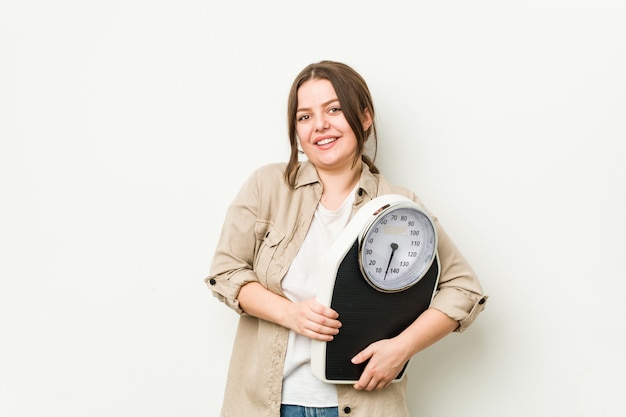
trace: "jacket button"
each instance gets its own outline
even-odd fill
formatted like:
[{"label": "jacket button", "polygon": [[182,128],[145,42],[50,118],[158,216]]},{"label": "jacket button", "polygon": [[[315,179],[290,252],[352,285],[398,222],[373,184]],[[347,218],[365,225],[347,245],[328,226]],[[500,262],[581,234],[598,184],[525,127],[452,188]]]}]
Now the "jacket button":
[{"label": "jacket button", "polygon": [[347,406],[345,408],[344,406],[344,410],[343,408],[344,413],[349,414],[351,412],[351,408]]},{"label": "jacket button", "polygon": [[209,281],[210,285],[214,285],[216,284],[216,280],[213,278],[212,277]]},{"label": "jacket button", "polygon": [[360,188],[358,191],[358,195],[361,196],[363,195],[363,189]]},{"label": "jacket button", "polygon": [[482,298],[479,300],[479,304],[481,305],[484,304],[486,300],[484,299],[486,298]]}]

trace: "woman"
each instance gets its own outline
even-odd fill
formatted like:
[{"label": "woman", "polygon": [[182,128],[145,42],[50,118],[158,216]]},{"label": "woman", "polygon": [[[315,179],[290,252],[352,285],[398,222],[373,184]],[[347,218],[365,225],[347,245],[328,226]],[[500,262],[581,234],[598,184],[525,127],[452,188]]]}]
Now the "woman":
[{"label": "woman", "polygon": [[[438,234],[438,254],[441,265],[438,289],[430,307],[397,337],[372,343],[352,359],[354,364],[368,363],[356,384],[327,384],[315,378],[310,372],[310,340],[331,341],[341,330],[341,319],[336,312],[316,301],[317,261],[357,210],[373,198],[386,194],[401,194],[424,206],[411,191],[389,183],[375,167],[376,136],[374,107],[368,87],[360,75],[344,63],[323,61],[306,67],[294,80],[288,99],[288,119],[291,154],[289,162],[272,164],[257,169],[243,186],[229,208],[206,283],[216,297],[241,315],[233,348],[221,416],[225,417],[260,416],[334,416],[401,417],[409,415],[406,403],[406,378],[391,384],[411,357],[453,331],[462,332],[484,308],[486,298],[474,273],[434,216]],[[366,143],[372,148],[374,157],[366,156]],[[307,160],[298,160],[302,151]]]}]

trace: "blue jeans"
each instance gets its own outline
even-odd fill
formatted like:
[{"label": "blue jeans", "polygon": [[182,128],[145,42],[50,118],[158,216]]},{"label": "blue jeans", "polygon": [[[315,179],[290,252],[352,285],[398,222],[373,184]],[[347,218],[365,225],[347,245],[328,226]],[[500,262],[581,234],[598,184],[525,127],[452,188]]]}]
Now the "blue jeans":
[{"label": "blue jeans", "polygon": [[338,407],[331,407],[319,408],[307,407],[292,405],[281,405],[280,417],[338,417]]}]

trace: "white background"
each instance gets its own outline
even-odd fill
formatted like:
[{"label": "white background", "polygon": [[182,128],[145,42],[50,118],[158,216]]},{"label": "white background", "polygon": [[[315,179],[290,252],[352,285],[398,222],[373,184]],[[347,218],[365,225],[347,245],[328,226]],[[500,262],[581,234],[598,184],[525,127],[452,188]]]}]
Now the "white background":
[{"label": "white background", "polygon": [[323,59],[346,61],[366,77],[375,98],[380,140],[378,164],[389,180],[413,189],[439,218],[475,268],[490,299],[486,310],[466,333],[452,335],[414,358],[410,371],[410,408],[416,417],[626,417],[623,395],[626,384],[625,336],[626,182],[626,5],[621,1],[593,0],[390,2],[356,0],[331,2],[95,1],[2,1],[0,8],[0,415],[4,417],[99,416],[205,417],[218,415],[237,316],[211,296],[204,284],[226,207],[250,171],[263,163],[287,160],[286,97],[293,78],[308,63]]}]

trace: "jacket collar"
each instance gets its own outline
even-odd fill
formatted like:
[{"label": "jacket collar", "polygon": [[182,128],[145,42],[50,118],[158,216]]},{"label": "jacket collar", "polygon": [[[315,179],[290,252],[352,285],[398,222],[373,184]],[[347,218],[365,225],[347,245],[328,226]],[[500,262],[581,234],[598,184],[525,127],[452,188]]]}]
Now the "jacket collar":
[{"label": "jacket collar", "polygon": [[296,175],[295,187],[296,189],[302,186],[320,182],[319,176],[315,167],[309,160],[301,161]]}]

